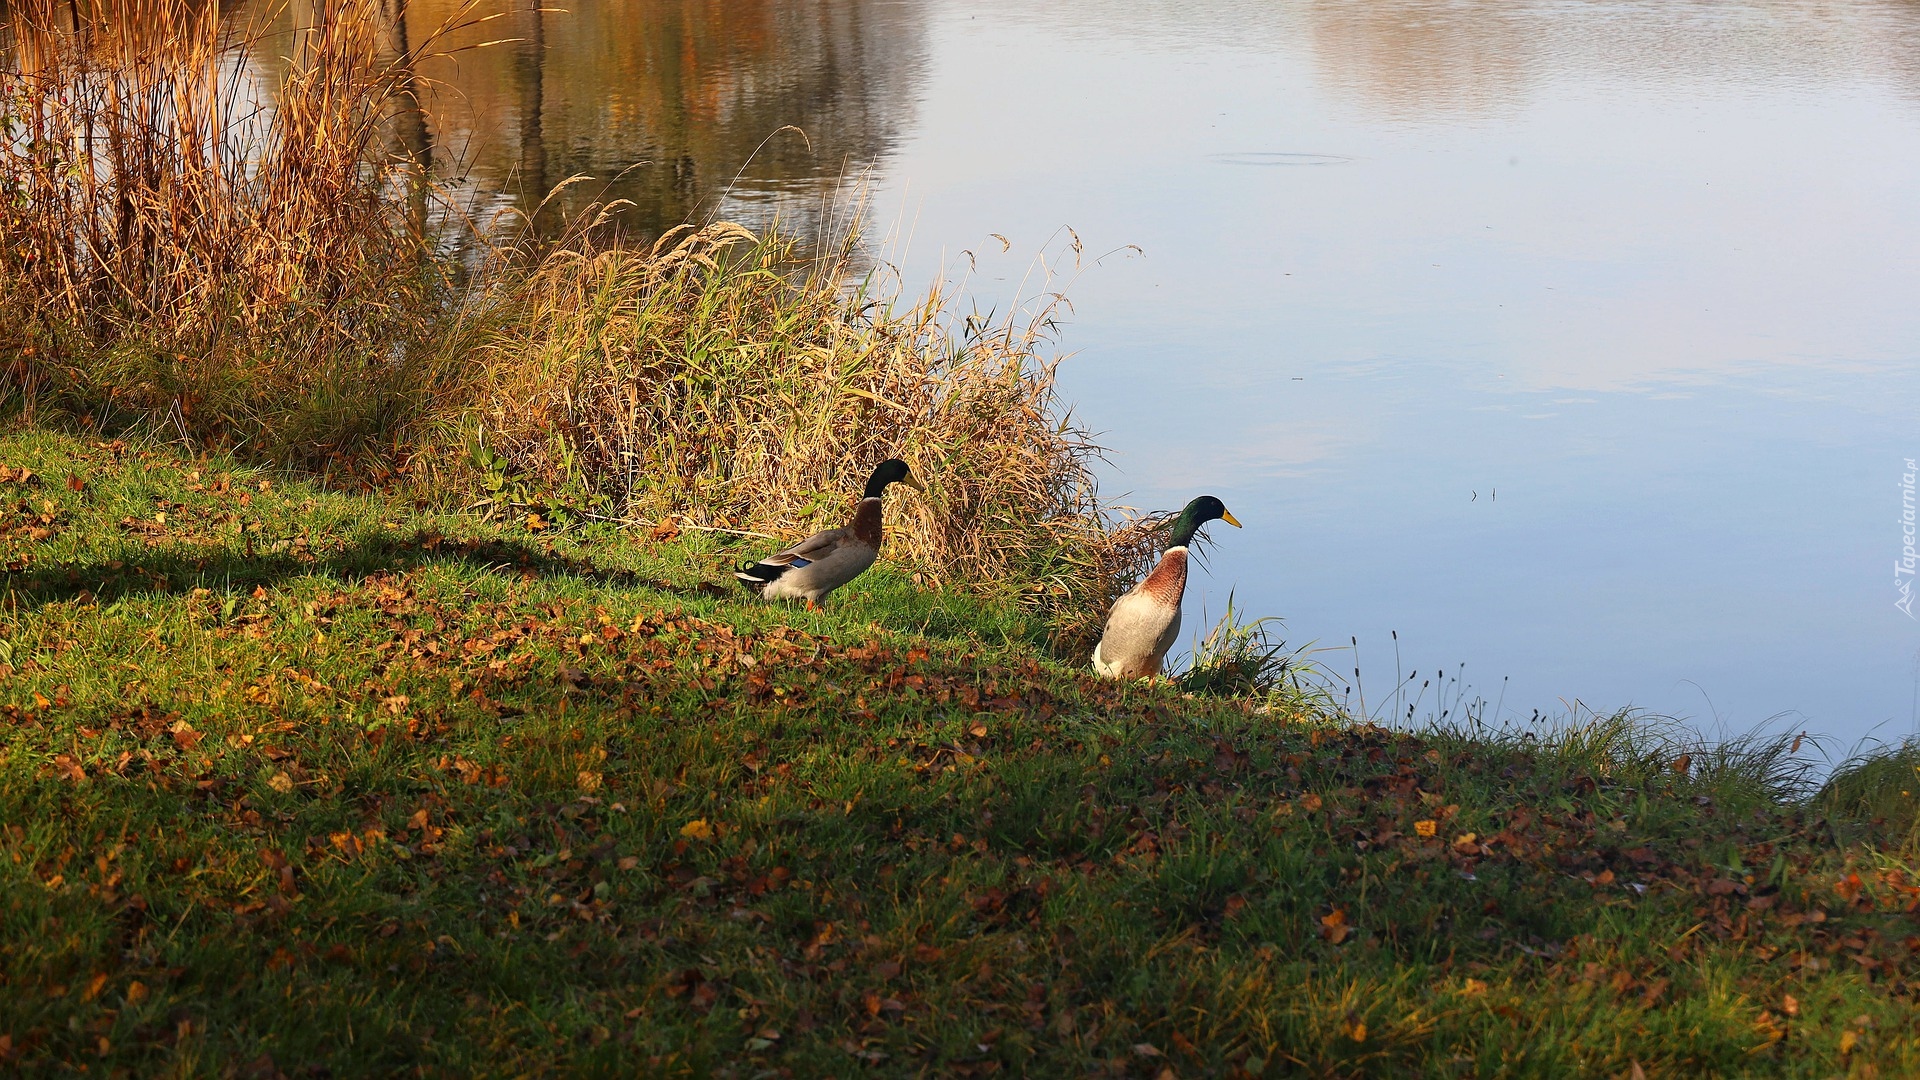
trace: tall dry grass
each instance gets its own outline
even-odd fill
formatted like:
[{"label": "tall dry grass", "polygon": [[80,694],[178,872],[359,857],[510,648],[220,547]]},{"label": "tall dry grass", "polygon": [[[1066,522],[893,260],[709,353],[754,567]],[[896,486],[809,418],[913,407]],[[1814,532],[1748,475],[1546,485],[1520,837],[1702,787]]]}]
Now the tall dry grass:
[{"label": "tall dry grass", "polygon": [[1140,530],[1115,531],[1101,512],[1090,467],[1098,451],[1058,397],[1048,307],[989,323],[957,316],[953,294],[939,284],[915,301],[878,293],[880,276],[853,274],[854,237],[808,257],[790,240],[722,224],[671,232],[650,248],[576,246],[552,253],[515,289],[486,356],[488,399],[476,436],[515,472],[549,485],[582,484],[624,520],[681,520],[793,538],[845,520],[870,469],[885,457],[903,457],[930,486],[925,497],[910,493],[888,500],[889,556],[908,562],[931,584],[998,584],[1048,612],[1064,650],[1089,651],[1105,604],[1138,571],[1149,542]]},{"label": "tall dry grass", "polygon": [[236,20],[200,0],[13,0],[5,14],[7,42],[0,69],[0,357],[11,389],[34,401],[51,397],[83,410],[165,420],[182,434],[258,444],[279,456],[324,457],[391,434],[429,390],[436,347],[455,296],[442,264],[429,256],[407,193],[427,180],[390,149],[386,133],[396,113],[411,106],[411,67],[439,36],[402,55],[391,51],[387,12],[377,0],[315,0],[305,24],[293,36],[269,34],[272,11]]}]

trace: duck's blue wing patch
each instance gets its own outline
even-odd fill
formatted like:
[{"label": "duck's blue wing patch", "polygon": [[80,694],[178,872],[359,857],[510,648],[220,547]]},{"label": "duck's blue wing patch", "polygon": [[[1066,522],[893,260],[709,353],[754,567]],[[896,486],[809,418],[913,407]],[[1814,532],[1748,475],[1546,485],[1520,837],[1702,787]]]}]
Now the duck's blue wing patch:
[{"label": "duck's blue wing patch", "polygon": [[811,561],[795,557],[789,564],[791,568],[802,568],[810,565]]}]

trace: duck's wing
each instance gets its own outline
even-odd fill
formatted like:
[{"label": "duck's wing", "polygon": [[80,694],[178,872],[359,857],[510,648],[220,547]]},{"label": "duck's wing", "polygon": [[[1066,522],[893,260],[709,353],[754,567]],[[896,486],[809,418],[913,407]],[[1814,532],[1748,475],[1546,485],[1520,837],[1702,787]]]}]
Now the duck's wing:
[{"label": "duck's wing", "polygon": [[735,576],[749,588],[758,591],[790,570],[804,568],[829,557],[849,544],[857,543],[850,528],[838,528],[819,532],[783,550],[735,572]]},{"label": "duck's wing", "polygon": [[828,556],[855,539],[850,528],[837,528],[817,533],[784,550],[761,561],[766,566],[803,567]]}]

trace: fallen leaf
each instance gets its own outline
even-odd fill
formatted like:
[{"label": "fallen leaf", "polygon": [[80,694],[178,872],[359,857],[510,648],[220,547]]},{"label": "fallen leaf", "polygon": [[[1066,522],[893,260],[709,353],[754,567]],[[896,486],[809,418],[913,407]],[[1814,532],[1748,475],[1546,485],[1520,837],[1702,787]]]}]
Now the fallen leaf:
[{"label": "fallen leaf", "polygon": [[600,789],[603,781],[601,772],[583,771],[578,772],[576,779],[577,785],[581,791],[590,793]]},{"label": "fallen leaf", "polygon": [[290,794],[295,788],[295,782],[286,772],[276,772],[268,781],[269,786],[274,790],[282,794]]},{"label": "fallen leaf", "polygon": [[1651,1007],[1664,993],[1670,985],[1670,980],[1660,977],[1647,986],[1642,996],[1642,1006]]},{"label": "fallen leaf", "polygon": [[1436,820],[1421,820],[1414,823],[1417,834],[1422,837],[1429,838],[1433,837],[1437,834],[1438,824]]},{"label": "fallen leaf", "polygon": [[1850,874],[1845,878],[1836,883],[1835,890],[1842,898],[1850,902],[1856,899],[1865,885],[1857,874]]},{"label": "fallen leaf", "polygon": [[712,826],[704,819],[696,819],[685,824],[680,831],[680,835],[692,839],[704,841],[712,839],[714,834]]},{"label": "fallen leaf", "polygon": [[280,849],[268,848],[261,852],[263,860],[269,869],[275,872],[279,889],[284,894],[291,895],[296,892],[295,874],[290,860]]},{"label": "fallen leaf", "polygon": [[1322,925],[1320,935],[1331,944],[1340,944],[1351,932],[1344,909],[1337,908],[1325,916],[1321,917],[1320,921]]}]

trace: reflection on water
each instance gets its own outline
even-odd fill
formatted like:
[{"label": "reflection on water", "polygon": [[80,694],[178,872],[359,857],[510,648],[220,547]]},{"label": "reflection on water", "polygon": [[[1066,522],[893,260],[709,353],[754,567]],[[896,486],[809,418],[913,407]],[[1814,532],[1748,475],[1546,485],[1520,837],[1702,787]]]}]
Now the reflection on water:
[{"label": "reflection on water", "polygon": [[[479,11],[503,16],[453,37],[451,48],[501,38],[505,43],[459,53],[425,65],[426,125],[444,157],[441,168],[471,176],[483,191],[502,192],[521,210],[532,210],[552,187],[577,174],[595,180],[563,191],[551,208],[572,215],[589,203],[628,199],[625,225],[647,233],[712,213],[761,221],[778,211],[803,230],[841,177],[881,159],[912,117],[914,78],[924,50],[918,5],[841,0],[795,3],[772,0],[582,0],[559,7],[534,0],[505,0]],[[388,0],[404,7],[399,31],[417,40],[457,13],[459,0]]]},{"label": "reflection on water", "polygon": [[1510,109],[1525,103],[1534,84],[1575,74],[1632,79],[1637,85],[1697,84],[1723,79],[1746,85],[1810,84],[1859,78],[1884,79],[1920,99],[1920,41],[1915,41],[1916,13],[1911,4],[1731,3],[1673,0],[1602,3],[1585,0],[1485,0],[1463,3],[1405,0],[1371,3],[1316,0],[1309,12],[1314,58],[1325,79],[1382,116],[1407,119]]},{"label": "reflection on water", "polygon": [[1048,35],[1073,50],[1091,43],[1110,50],[1219,55],[1297,54],[1309,62],[1323,87],[1385,119],[1442,120],[1521,107],[1537,84],[1573,76],[1626,78],[1647,87],[1663,82],[1808,83],[1838,79],[1883,81],[1920,101],[1920,8],[1906,0],[1859,3],[1793,2],[1726,3],[1719,0],[1309,0],[1291,3],[1256,0],[1062,0],[1040,5],[1010,0],[976,0],[963,6],[966,18]]},{"label": "reflection on water", "polygon": [[1473,113],[1516,106],[1525,97],[1537,50],[1545,44],[1535,20],[1527,18],[1528,5],[1502,2],[1456,3],[1359,3],[1319,0],[1307,12],[1315,61],[1334,85],[1358,96],[1374,109],[1394,118],[1422,117],[1445,112]]}]

